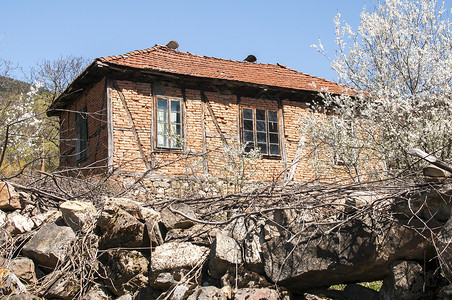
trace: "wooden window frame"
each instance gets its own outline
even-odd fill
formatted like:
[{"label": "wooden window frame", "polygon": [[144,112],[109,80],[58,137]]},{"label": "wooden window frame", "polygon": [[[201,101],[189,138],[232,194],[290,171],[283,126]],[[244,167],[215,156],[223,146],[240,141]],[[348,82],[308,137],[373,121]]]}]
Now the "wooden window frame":
[{"label": "wooden window frame", "polygon": [[[258,141],[258,135],[261,135],[265,133],[266,140],[265,141],[266,153],[262,153],[263,157],[268,158],[275,158],[280,159],[282,154],[281,151],[281,134],[278,110],[255,108],[242,106],[240,109],[240,118],[241,122],[240,127],[241,143],[251,143],[250,134],[252,132],[252,146],[246,146],[245,150],[247,153],[251,149],[258,149],[260,144],[265,144]],[[278,154],[271,153],[271,146],[275,147],[277,144]],[[245,115],[245,109],[252,112],[252,119]],[[262,126],[258,127],[258,122],[265,122],[265,131],[262,130]],[[274,138],[271,138],[271,135],[277,135],[277,143],[274,142]],[[249,129],[250,123],[252,120],[252,130]],[[270,121],[270,113],[274,115]],[[276,126],[276,131],[270,128]],[[264,119],[262,119],[262,112],[264,112]],[[260,118],[256,117],[259,111]],[[246,121],[249,124],[245,125]]]},{"label": "wooden window frame", "polygon": [[[156,96],[154,106],[154,134],[155,138],[154,139],[154,146],[157,151],[183,151],[184,147],[184,126],[185,118],[184,107],[185,107],[183,98],[160,96]],[[159,120],[159,111],[163,111],[159,109],[159,100],[167,101],[166,110],[167,112],[165,118],[166,128],[163,130],[166,130],[164,138],[165,141],[163,145],[158,141],[162,136],[160,132],[161,128],[159,127],[161,123]],[[175,122],[172,121],[172,102],[179,102],[179,108],[178,112],[180,120]],[[179,125],[180,134],[175,134],[179,140],[177,145],[173,145],[174,141],[171,137],[171,132],[175,125]]]}]

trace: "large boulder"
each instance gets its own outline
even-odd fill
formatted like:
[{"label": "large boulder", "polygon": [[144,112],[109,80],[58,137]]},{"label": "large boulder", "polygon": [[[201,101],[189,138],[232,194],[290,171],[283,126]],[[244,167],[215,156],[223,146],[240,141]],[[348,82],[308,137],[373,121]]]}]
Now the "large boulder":
[{"label": "large boulder", "polygon": [[134,248],[146,246],[145,231],[145,225],[138,220],[133,216],[124,210],[118,208],[113,212],[110,213],[108,218],[102,216],[103,220],[100,225],[101,231],[103,233],[99,242],[99,248],[104,249],[120,247]]},{"label": "large boulder", "polygon": [[42,226],[40,230],[26,243],[21,252],[26,256],[34,260],[38,265],[53,269],[57,264],[65,259],[67,255],[72,243],[77,238],[74,232],[70,227],[57,225],[56,223],[50,223]]},{"label": "large boulder", "polygon": [[[314,287],[326,286],[346,282],[358,282],[379,280],[389,274],[391,263],[397,259],[403,258],[408,259],[424,259],[424,250],[432,251],[432,246],[421,236],[415,231],[394,222],[381,223],[379,228],[371,228],[367,225],[365,220],[356,220],[345,225],[339,231],[326,234],[314,231],[297,231],[296,225],[290,235],[281,231],[276,234],[267,233],[266,236],[273,237],[263,243],[263,253],[265,264],[265,273],[271,280],[292,290],[301,291]],[[433,253],[428,252],[428,258],[433,256]]]},{"label": "large boulder", "polygon": [[234,239],[223,234],[219,233],[216,237],[211,249],[209,263],[209,271],[211,276],[215,278],[220,278],[227,271],[229,267],[237,265],[243,263],[242,256],[242,251],[240,246]]},{"label": "large boulder", "polygon": [[157,246],[152,253],[150,271],[150,280],[149,284],[153,287],[161,289],[166,289],[173,284],[178,282],[189,272],[194,268],[201,268],[209,255],[209,250],[207,247],[199,246],[186,242],[182,242],[180,243],[166,243],[160,246]]},{"label": "large boulder", "polygon": [[66,201],[60,205],[60,209],[64,222],[69,226],[76,232],[80,231],[84,233],[88,232],[89,230],[93,228],[94,220],[96,219],[97,211],[95,207],[92,203],[87,202],[75,201]]}]

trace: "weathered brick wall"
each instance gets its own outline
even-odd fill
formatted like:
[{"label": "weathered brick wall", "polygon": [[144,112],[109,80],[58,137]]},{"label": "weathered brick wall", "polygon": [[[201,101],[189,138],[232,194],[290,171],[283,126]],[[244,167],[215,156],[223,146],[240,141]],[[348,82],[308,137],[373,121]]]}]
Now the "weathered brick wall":
[{"label": "weathered brick wall", "polygon": [[[112,87],[109,92],[112,102],[113,116],[114,167],[122,171],[140,173],[146,171],[145,159],[158,168],[156,174],[176,175],[196,173],[203,174],[205,164],[201,158],[182,159],[186,154],[175,151],[159,150],[153,141],[152,134],[155,125],[153,121],[155,103],[150,82],[146,83],[126,81],[116,81],[119,91]],[[226,93],[206,92],[206,96],[221,130],[229,144],[235,144],[240,134],[240,110],[243,106],[278,111],[278,102],[273,100],[256,99],[241,97],[239,103],[236,95]],[[203,128],[202,123],[203,107],[201,91],[186,89],[185,94],[185,112],[184,119],[185,127],[186,149],[193,153],[203,153]],[[299,124],[300,117],[308,111],[305,103],[283,100],[282,105],[280,124],[284,123],[284,134],[285,148],[287,155],[287,168],[293,162],[300,137]],[[224,164],[227,163],[225,157],[218,154],[217,149],[222,147],[222,141],[214,123],[213,118],[204,105],[206,143],[209,154],[207,165],[210,174],[218,175],[224,172]],[[282,158],[263,158],[258,164],[258,171],[253,179],[271,180],[284,171],[284,163]],[[309,149],[304,149],[293,179],[299,181],[311,180],[316,176],[305,157]],[[121,99],[119,92],[123,94],[126,101],[126,105],[131,114],[134,126],[138,135],[145,158],[141,155],[133,133],[132,127]],[[176,86],[166,86],[164,90],[164,96],[183,99],[184,95],[182,89]],[[170,165],[164,165],[172,161]]]},{"label": "weathered brick wall", "polygon": [[[107,165],[108,149],[107,144],[108,140],[107,136],[106,91],[106,80],[102,79],[87,91],[85,92],[64,111],[60,117],[60,168],[65,169],[82,168],[84,174],[89,174],[103,172]],[[76,165],[75,158],[75,128],[76,112],[87,106],[88,144],[88,156],[87,160],[81,162]]]}]

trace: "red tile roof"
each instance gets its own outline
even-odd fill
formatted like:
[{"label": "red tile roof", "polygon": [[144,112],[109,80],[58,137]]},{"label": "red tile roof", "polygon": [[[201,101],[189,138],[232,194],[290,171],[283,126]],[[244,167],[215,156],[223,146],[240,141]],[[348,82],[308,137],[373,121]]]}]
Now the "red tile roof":
[{"label": "red tile roof", "polygon": [[262,85],[280,87],[299,90],[317,91],[321,89],[325,89],[333,93],[344,93],[346,87],[333,82],[296,71],[279,64],[266,64],[236,61],[196,55],[188,52],[183,52],[171,49],[165,46],[157,45],[153,47],[143,50],[136,50],[123,55],[104,57],[98,58],[97,60],[105,63],[134,68],[153,70],[196,77],[218,79]]}]

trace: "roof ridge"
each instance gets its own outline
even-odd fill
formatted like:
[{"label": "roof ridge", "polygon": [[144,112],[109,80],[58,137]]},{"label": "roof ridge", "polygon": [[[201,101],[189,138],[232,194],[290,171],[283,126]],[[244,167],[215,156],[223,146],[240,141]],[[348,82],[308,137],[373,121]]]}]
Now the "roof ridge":
[{"label": "roof ridge", "polygon": [[96,60],[109,60],[107,61],[115,60],[119,59],[126,58],[129,56],[133,56],[146,53],[151,53],[149,52],[155,51],[159,48],[169,48],[165,46],[157,44],[153,45],[155,46],[149,48],[138,50],[133,50],[128,52],[124,54],[109,56],[100,57],[95,59]]}]

